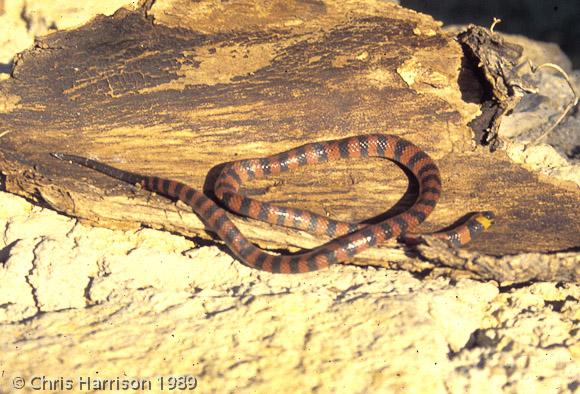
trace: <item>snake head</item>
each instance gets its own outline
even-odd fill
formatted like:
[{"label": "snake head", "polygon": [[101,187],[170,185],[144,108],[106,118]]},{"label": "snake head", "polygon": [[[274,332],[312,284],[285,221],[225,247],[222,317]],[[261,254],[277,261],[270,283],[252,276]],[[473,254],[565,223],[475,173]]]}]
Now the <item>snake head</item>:
[{"label": "snake head", "polygon": [[475,220],[483,226],[484,230],[486,230],[490,228],[494,223],[495,219],[495,215],[493,212],[489,211],[483,211],[485,212],[480,212],[475,218]]}]

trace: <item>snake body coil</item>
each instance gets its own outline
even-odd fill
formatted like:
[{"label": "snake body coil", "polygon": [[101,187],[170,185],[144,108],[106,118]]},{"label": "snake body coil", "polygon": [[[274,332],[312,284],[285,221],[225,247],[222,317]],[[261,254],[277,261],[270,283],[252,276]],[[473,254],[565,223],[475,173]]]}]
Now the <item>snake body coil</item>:
[{"label": "snake body coil", "polygon": [[[331,264],[348,260],[358,253],[383,241],[405,234],[425,220],[435,207],[441,193],[441,181],[438,167],[428,155],[415,145],[405,139],[392,135],[375,134],[307,144],[269,157],[236,161],[225,166],[215,184],[215,194],[229,210],[241,215],[276,224],[334,238],[329,242],[309,251],[294,255],[273,255],[253,245],[238,229],[228,217],[225,210],[201,192],[177,181],[127,172],[84,157],[60,153],[52,153],[59,159],[76,163],[132,184],[138,184],[147,190],[180,200],[192,207],[209,229],[218,235],[238,258],[250,267],[276,273],[299,273],[319,270]],[[419,197],[407,211],[378,223],[364,226],[336,221],[305,210],[282,207],[255,200],[237,193],[243,182],[269,175],[275,175],[305,165],[341,159],[362,157],[383,157],[399,163],[409,169],[419,181]],[[481,212],[473,215],[463,224],[449,231],[431,234],[457,246],[469,242],[474,236],[488,228],[493,222],[493,213]]]}]

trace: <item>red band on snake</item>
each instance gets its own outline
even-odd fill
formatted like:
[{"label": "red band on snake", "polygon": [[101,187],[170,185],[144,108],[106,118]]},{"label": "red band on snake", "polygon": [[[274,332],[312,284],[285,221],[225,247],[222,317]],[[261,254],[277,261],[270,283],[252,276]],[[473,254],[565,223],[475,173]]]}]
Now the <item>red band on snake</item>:
[{"label": "red band on snake", "polygon": [[[311,143],[268,157],[236,161],[225,166],[215,184],[215,194],[229,210],[238,214],[282,226],[299,229],[315,234],[325,235],[334,239],[316,248],[296,255],[273,255],[253,245],[238,229],[228,217],[225,210],[201,192],[177,181],[127,172],[84,157],[60,153],[52,153],[56,158],[76,163],[129,183],[141,185],[145,189],[174,199],[178,199],[189,205],[211,231],[217,234],[240,260],[250,267],[274,273],[300,273],[318,270],[334,263],[345,262],[362,251],[389,239],[406,234],[424,221],[433,210],[441,194],[441,180],[438,168],[432,159],[422,150],[407,140],[393,135],[373,134],[322,142]],[[417,200],[407,211],[378,223],[365,226],[336,221],[309,211],[278,206],[246,197],[238,193],[243,182],[291,170],[301,166],[341,159],[363,157],[383,157],[399,163],[412,172],[419,182],[419,192]],[[430,234],[444,239],[455,247],[464,244],[493,224],[492,212],[479,212],[474,214],[464,223],[449,231]]]}]

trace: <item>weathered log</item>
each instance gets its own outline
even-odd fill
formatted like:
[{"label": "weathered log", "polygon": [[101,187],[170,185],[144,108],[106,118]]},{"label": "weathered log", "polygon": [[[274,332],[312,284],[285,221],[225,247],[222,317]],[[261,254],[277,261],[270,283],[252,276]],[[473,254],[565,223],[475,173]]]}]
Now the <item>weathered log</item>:
[{"label": "weathered log", "polygon": [[[269,1],[210,2],[214,8],[181,2],[156,2],[153,8],[138,12],[120,11],[112,17],[99,17],[77,30],[59,32],[39,39],[35,47],[19,56],[11,78],[0,85],[0,169],[6,177],[6,189],[86,221],[104,226],[125,227],[145,225],[193,236],[208,237],[203,224],[189,209],[86,169],[52,159],[48,152],[60,151],[91,157],[126,170],[176,179],[210,192],[221,163],[244,158],[265,156],[306,143],[368,133],[392,133],[407,137],[434,157],[442,170],[444,191],[440,204],[421,229],[428,231],[445,227],[469,211],[492,210],[498,215],[497,225],[468,248],[473,252],[497,255],[568,250],[578,247],[580,230],[579,191],[548,183],[509,161],[502,152],[491,153],[474,145],[468,124],[479,114],[480,104],[473,96],[474,78],[467,78],[462,48],[429,17],[388,3],[329,2]],[[259,199],[324,213],[343,220],[356,221],[380,215],[394,203],[393,213],[408,207],[416,192],[403,172],[386,160],[371,159],[312,166],[275,178],[249,183],[246,190]],[[321,238],[251,220],[235,218],[235,222],[255,243],[268,248],[294,249],[319,245]],[[407,257],[407,251],[392,242],[361,254],[356,262],[422,270],[426,263]]]}]

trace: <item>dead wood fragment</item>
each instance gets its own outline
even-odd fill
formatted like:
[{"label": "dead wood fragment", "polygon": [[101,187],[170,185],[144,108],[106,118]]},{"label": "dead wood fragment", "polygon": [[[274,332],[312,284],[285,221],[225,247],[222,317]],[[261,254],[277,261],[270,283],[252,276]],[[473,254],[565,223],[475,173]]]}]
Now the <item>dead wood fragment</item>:
[{"label": "dead wood fragment", "polygon": [[444,270],[447,275],[455,276],[470,277],[474,274],[481,279],[497,281],[502,286],[531,281],[545,281],[578,282],[580,278],[580,249],[554,253],[526,253],[514,255],[498,256],[483,255],[464,250],[450,249],[440,239],[429,238],[426,245],[418,245],[416,251],[429,262],[437,262],[430,268],[436,270]]},{"label": "dead wood fragment", "polygon": [[501,35],[483,27],[473,25],[469,25],[466,30],[460,33],[457,37],[472,65],[478,69],[482,82],[488,86],[487,97],[483,97],[482,115],[471,122],[470,126],[474,131],[479,141],[486,145],[491,145],[492,150],[496,149],[498,143],[497,136],[502,117],[514,109],[521,99],[524,91],[531,91],[532,87],[517,74],[523,50],[521,46],[505,41]]},{"label": "dead wood fragment", "polygon": [[[147,17],[141,12],[120,11],[112,17],[98,17],[84,27],[40,38],[36,47],[20,55],[11,79],[0,84],[4,104],[0,104],[0,169],[6,176],[6,190],[46,203],[60,211],[100,226],[133,227],[144,225],[193,236],[212,237],[194,214],[164,199],[80,167],[52,159],[48,152],[60,151],[91,157],[126,170],[180,180],[209,193],[221,163],[244,158],[264,156],[306,143],[362,134],[385,132],[405,136],[430,153],[442,169],[444,193],[436,210],[420,230],[431,231],[442,228],[469,211],[494,210],[499,223],[468,250],[478,254],[539,253],[569,249],[578,246],[580,195],[547,183],[507,160],[503,154],[472,148],[472,134],[466,125],[476,117],[481,105],[463,100],[459,84],[460,66],[465,63],[460,46],[429,17],[387,3],[363,8],[359,2],[258,2],[216,3],[221,18],[212,20],[195,2],[149,3]],[[342,220],[357,221],[382,214],[391,205],[396,205],[391,214],[407,208],[417,192],[398,168],[387,161],[371,159],[314,166],[247,185],[250,192],[259,199],[321,212]],[[234,221],[252,241],[265,248],[293,250],[318,246],[323,240],[306,234],[236,217]],[[425,267],[425,262],[408,256],[392,242],[361,254],[355,263],[391,266],[418,271]],[[511,98],[509,84],[497,80],[496,89]],[[498,122],[506,107],[490,121]],[[239,20],[239,12],[253,17]],[[473,277],[481,277],[481,272],[473,270]]]}]

